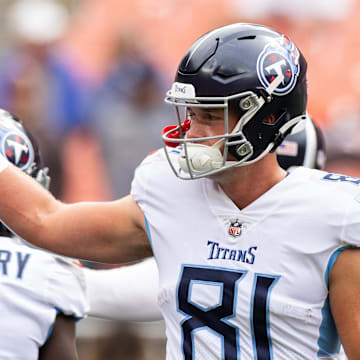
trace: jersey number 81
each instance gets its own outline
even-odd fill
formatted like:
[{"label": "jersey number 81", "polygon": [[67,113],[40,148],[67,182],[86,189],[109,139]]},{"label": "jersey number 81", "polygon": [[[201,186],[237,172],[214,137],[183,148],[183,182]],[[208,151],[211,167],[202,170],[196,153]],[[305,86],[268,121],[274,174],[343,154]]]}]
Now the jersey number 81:
[{"label": "jersey number 81", "polygon": [[[238,271],[214,267],[197,267],[184,265],[180,276],[177,291],[178,310],[187,317],[181,322],[182,334],[182,348],[185,360],[195,360],[193,336],[196,331],[205,328],[219,335],[222,340],[222,359],[227,360],[236,360],[240,358],[240,350],[238,330],[234,325],[226,320],[235,317],[236,302],[237,282],[246,275],[247,271]],[[269,297],[272,288],[280,277],[261,274],[255,274],[250,309],[252,336],[252,341],[254,349],[254,358],[258,360],[272,360],[271,345],[271,340],[269,332],[269,320],[268,315]],[[216,284],[221,286],[221,300],[219,304],[208,309],[204,309],[190,301],[191,297],[191,288],[192,284],[197,282],[208,284]],[[238,290],[241,291],[241,285]]]}]

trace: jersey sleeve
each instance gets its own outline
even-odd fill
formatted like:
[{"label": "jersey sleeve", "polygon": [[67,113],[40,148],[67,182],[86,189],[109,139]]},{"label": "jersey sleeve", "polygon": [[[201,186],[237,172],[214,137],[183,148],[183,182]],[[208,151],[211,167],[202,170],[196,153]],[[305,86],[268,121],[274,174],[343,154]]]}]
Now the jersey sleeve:
[{"label": "jersey sleeve", "polygon": [[158,302],[158,272],[156,264],[153,258],[151,258],[133,265],[107,270],[96,270],[84,268],[90,306],[89,315],[112,320],[131,321],[152,321],[162,319]]},{"label": "jersey sleeve", "polygon": [[131,190],[130,194],[138,204],[142,207],[141,205],[142,205],[145,199],[146,195],[147,182],[146,179],[146,172],[143,166],[141,165],[136,169],[135,174],[131,186]]},{"label": "jersey sleeve", "polygon": [[343,226],[342,230],[341,239],[347,244],[352,245],[357,247],[360,246],[360,190],[349,202],[346,212]]},{"label": "jersey sleeve", "polygon": [[164,162],[164,158],[163,149],[158,149],[147,156],[136,169],[135,174],[131,186],[131,191],[130,193],[136,202],[142,207],[143,207],[146,200],[146,193],[148,188],[149,178],[151,172],[157,172],[157,168],[160,164]]},{"label": "jersey sleeve", "polygon": [[[170,167],[163,148],[161,148],[149,154],[136,169],[134,178],[131,185],[131,195],[141,208],[146,216],[156,207],[158,203],[162,201],[162,198],[165,192],[164,189],[169,186],[168,181],[169,177],[172,181],[175,177]],[[176,156],[175,153],[170,153],[169,156]]]},{"label": "jersey sleeve", "polygon": [[89,307],[85,280],[83,270],[82,268],[70,259],[58,257],[54,257],[53,266],[49,269],[48,284],[48,289],[47,296],[48,300],[57,310],[65,315],[72,316],[78,319],[86,317]]}]

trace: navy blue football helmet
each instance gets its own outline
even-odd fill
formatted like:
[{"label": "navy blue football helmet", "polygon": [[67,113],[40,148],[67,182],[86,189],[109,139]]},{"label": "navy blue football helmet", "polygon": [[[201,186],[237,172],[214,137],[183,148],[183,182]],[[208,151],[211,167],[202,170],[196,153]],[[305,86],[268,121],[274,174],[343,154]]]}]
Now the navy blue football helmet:
[{"label": "navy blue football helmet", "polygon": [[319,126],[314,122],[309,115],[303,124],[294,129],[294,133],[288,135],[276,150],[278,162],[283,169],[287,170],[291,170],[292,167],[303,166],[309,168],[320,169],[320,170],[324,168],[326,161],[326,148],[323,134]]},{"label": "navy blue football helmet", "polygon": [[[35,140],[17,117],[2,109],[0,109],[0,151],[3,156],[21,170],[32,177],[48,190],[50,183],[50,178],[47,174],[49,169],[43,166],[39,150]],[[4,224],[0,223],[0,233],[4,234],[9,232]]]},{"label": "navy blue football helmet", "polygon": [[[297,123],[305,119],[307,99],[306,62],[302,54],[288,37],[270,28],[261,25],[238,23],[216,29],[200,37],[188,50],[179,65],[174,83],[164,101],[175,106],[178,118],[178,125],[165,129],[162,136],[166,153],[171,166],[177,176],[184,179],[193,179],[218,173],[235,166],[247,165],[259,160],[268,153],[276,150],[286,135],[290,133]],[[224,109],[224,133],[220,136],[205,137],[196,139],[187,139],[183,123],[190,117],[187,109],[196,107]],[[169,155],[169,145],[179,146],[178,165],[173,161],[174,157]],[[228,112],[236,114],[238,121],[233,130],[228,127]],[[212,139],[218,139],[214,146],[206,146],[200,143]],[[227,161],[229,152],[236,161]]]}]

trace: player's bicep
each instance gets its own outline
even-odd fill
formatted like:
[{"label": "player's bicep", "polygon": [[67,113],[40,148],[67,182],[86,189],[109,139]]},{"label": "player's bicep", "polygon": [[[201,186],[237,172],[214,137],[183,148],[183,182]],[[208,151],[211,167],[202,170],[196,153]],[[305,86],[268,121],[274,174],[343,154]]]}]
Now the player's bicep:
[{"label": "player's bicep", "polygon": [[[58,213],[47,227],[48,229],[57,228],[61,236],[55,235],[60,245],[55,247],[54,252],[60,252],[56,249],[63,249],[63,254],[74,257],[96,261],[114,263],[120,263],[140,259],[151,255],[151,248],[148,240],[143,212],[130,195],[116,201],[108,202],[86,202],[67,205],[61,209],[61,214]],[[50,233],[47,236],[55,236]]]},{"label": "player's bicep", "polygon": [[337,259],[331,271],[329,279],[329,292],[331,309],[340,338],[349,359],[360,359],[360,349],[358,345],[358,340],[360,337],[360,248],[351,248],[343,251]]},{"label": "player's bicep", "polygon": [[111,208],[109,216],[111,229],[108,233],[107,236],[113,247],[118,249],[118,252],[121,262],[129,260],[136,260],[153,255],[151,249],[147,234],[144,215],[141,209],[131,195],[130,195],[107,205]]}]

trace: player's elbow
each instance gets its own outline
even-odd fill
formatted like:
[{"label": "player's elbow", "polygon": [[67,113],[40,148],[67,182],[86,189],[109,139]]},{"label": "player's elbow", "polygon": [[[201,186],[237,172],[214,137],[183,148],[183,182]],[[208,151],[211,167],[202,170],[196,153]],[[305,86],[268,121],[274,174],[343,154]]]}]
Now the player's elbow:
[{"label": "player's elbow", "polygon": [[59,242],[62,235],[61,214],[66,204],[63,203],[55,199],[52,199],[45,204],[34,209],[32,216],[28,218],[25,217],[24,231],[19,235],[32,244],[52,251],[56,251],[56,244]]}]

